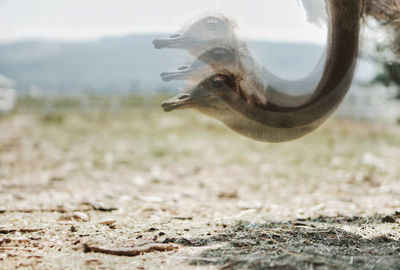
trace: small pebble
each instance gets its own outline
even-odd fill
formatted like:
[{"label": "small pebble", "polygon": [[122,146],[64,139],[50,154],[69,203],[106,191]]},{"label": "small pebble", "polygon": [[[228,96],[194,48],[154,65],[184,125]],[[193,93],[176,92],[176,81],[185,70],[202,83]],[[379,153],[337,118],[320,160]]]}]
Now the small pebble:
[{"label": "small pebble", "polygon": [[234,199],[238,198],[238,192],[236,191],[229,191],[227,192],[221,192],[218,194],[218,198],[221,199]]},{"label": "small pebble", "polygon": [[382,218],[382,222],[385,223],[394,223],[397,221],[391,216],[384,216],[386,217]]},{"label": "small pebble", "polygon": [[81,212],[74,212],[72,213],[68,213],[61,216],[56,220],[61,221],[79,221],[86,222],[90,220],[90,218],[88,214]]},{"label": "small pebble", "polygon": [[105,220],[98,222],[99,224],[104,225],[113,225],[116,221],[116,219],[109,219]]}]

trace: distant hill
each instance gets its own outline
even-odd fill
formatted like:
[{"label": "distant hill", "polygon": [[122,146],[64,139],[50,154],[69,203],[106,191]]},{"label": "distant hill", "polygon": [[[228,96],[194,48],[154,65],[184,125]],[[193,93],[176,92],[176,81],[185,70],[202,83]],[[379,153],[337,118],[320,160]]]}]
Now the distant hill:
[{"label": "distant hill", "polygon": [[[0,73],[16,81],[18,90],[24,92],[34,85],[46,91],[72,92],[90,89],[90,91],[105,92],[116,90],[120,92],[151,91],[168,91],[178,87],[179,83],[163,83],[158,75],[162,72],[173,69],[185,63],[189,57],[187,53],[177,50],[155,50],[152,45],[152,40],[161,35],[129,35],[124,37],[108,38],[94,41],[77,43],[41,41],[20,42],[7,44],[0,44]],[[251,47],[261,62],[266,63],[267,68],[273,71],[278,75],[288,78],[300,77],[312,68],[317,61],[322,51],[322,47],[310,44],[284,43],[279,43],[263,41],[252,41]]]}]

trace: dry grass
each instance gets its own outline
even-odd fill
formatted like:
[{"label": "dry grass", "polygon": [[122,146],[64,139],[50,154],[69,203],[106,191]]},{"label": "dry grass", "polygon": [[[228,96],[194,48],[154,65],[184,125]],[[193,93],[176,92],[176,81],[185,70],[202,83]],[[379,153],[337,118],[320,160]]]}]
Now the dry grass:
[{"label": "dry grass", "polygon": [[[116,115],[102,112],[81,114],[75,112],[44,115],[37,113],[19,113],[0,120],[0,238],[0,269],[189,269],[195,267],[202,269],[398,269],[400,241],[399,216],[395,215],[400,209],[399,159],[400,155],[400,128],[331,120],[319,130],[302,139],[287,144],[269,144],[254,142],[233,133],[214,121],[189,110],[165,115],[156,107],[125,110]],[[90,243],[111,248],[129,248],[151,243],[178,244],[179,250],[145,253],[135,257],[116,256],[91,252],[85,254],[84,243]]]}]

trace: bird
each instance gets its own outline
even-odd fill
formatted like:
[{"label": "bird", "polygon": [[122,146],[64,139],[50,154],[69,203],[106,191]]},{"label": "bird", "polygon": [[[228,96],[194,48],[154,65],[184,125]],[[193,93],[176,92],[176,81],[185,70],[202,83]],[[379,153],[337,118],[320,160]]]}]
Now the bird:
[{"label": "bird", "polygon": [[[326,59],[321,78],[312,94],[300,104],[290,105],[275,104],[268,102],[249,102],[244,82],[249,74],[239,72],[235,69],[220,70],[202,80],[193,88],[192,93],[207,92],[214,94],[225,104],[218,113],[233,118],[229,120],[224,120],[223,123],[235,123],[235,119],[245,119],[244,123],[265,125],[265,133],[278,129],[289,130],[303,129],[304,134],[311,132],[325,121],[338,106],[350,87],[356,63],[358,51],[358,43],[363,0],[327,0],[329,22],[328,43],[326,50]],[[222,116],[215,113],[209,113],[209,115],[221,120]],[[211,111],[210,106],[206,106],[201,110],[206,114],[207,108]],[[163,103],[164,108],[168,107],[168,103]],[[184,94],[187,99],[190,94]],[[225,106],[231,107],[228,111]],[[254,136],[256,140],[260,136]],[[234,115],[231,110],[236,111]]]}]

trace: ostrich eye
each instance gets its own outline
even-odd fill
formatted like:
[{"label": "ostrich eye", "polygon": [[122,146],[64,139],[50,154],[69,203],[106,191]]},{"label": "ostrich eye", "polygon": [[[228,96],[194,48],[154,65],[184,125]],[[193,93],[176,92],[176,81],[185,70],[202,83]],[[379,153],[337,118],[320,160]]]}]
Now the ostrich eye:
[{"label": "ostrich eye", "polygon": [[207,29],[207,30],[212,31],[216,31],[218,28],[220,24],[220,20],[219,19],[214,17],[211,17],[207,19],[206,18],[205,25]]},{"label": "ostrich eye", "polygon": [[187,94],[181,94],[178,99],[181,100],[188,98],[190,96]]},{"label": "ostrich eye", "polygon": [[213,78],[211,82],[212,82],[212,86],[215,88],[222,88],[224,85],[224,80],[223,78],[218,76],[218,77]]},{"label": "ostrich eye", "polygon": [[227,57],[229,53],[224,49],[217,49],[212,52],[212,56],[215,61],[220,61],[226,58],[227,58]]}]

